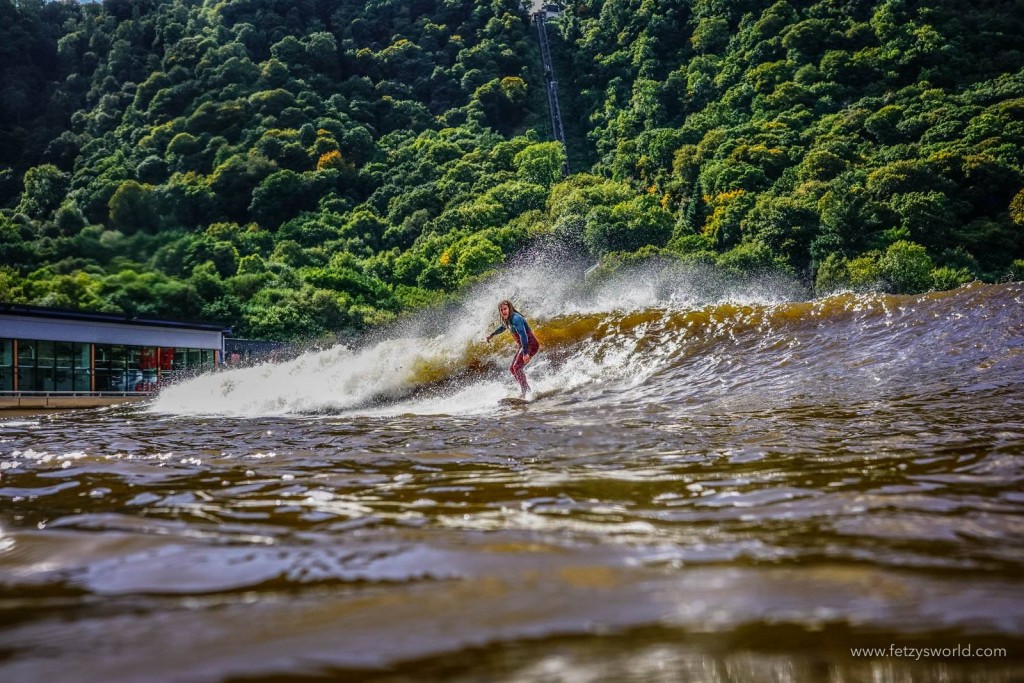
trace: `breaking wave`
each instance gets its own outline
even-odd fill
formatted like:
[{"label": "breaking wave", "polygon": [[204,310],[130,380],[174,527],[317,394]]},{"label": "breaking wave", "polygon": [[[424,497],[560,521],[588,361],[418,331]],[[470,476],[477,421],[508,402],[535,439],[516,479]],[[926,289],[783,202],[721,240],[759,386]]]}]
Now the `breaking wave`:
[{"label": "breaking wave", "polygon": [[515,348],[508,334],[487,345],[482,338],[496,325],[495,302],[511,296],[530,321],[543,348],[528,370],[541,408],[564,409],[578,402],[698,405],[713,401],[784,404],[843,402],[948,391],[971,391],[1022,382],[1024,343],[1024,284],[972,285],[951,291],[915,296],[845,293],[808,301],[797,284],[776,277],[734,282],[702,269],[627,273],[598,285],[584,286],[581,277],[554,266],[536,265],[502,275],[477,287],[460,305],[416,317],[358,345],[311,350],[289,361],[210,373],[163,390],[151,407],[160,413],[253,416],[323,413],[328,415],[471,414],[498,410],[498,400],[514,391],[506,369]]}]

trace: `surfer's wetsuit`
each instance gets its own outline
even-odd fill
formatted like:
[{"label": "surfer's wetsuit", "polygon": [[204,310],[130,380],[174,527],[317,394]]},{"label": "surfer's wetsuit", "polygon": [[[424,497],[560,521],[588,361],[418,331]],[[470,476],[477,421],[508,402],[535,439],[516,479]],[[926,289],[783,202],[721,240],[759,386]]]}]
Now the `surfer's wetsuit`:
[{"label": "surfer's wetsuit", "polygon": [[509,369],[510,372],[520,385],[523,395],[530,389],[525,375],[523,358],[526,354],[532,357],[539,349],[539,343],[524,317],[519,312],[513,312],[510,317],[508,325],[502,325],[488,336],[492,337],[508,329],[511,333],[520,347]]}]

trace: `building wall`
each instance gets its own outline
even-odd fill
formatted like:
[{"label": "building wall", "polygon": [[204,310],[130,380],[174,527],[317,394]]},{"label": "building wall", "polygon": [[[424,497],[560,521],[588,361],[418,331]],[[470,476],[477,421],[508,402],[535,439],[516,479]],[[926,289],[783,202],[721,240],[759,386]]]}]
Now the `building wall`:
[{"label": "building wall", "polygon": [[2,315],[0,319],[0,337],[12,339],[30,339],[141,346],[202,348],[220,350],[222,345],[222,332],[213,331],[137,326],[127,324],[69,320],[55,320],[13,315]]}]

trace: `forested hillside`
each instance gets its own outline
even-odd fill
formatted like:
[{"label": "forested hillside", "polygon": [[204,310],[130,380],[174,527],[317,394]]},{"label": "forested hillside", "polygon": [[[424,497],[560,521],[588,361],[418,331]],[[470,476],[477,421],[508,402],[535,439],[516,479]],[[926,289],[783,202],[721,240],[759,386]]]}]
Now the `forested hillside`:
[{"label": "forested hillside", "polygon": [[773,266],[794,271],[824,289],[882,283],[896,293],[946,288],[977,278],[993,280],[1024,275],[1018,260],[1024,253],[1024,71],[1024,2],[950,0],[861,2],[857,0],[807,2],[722,0],[608,2],[581,0],[560,24],[575,65],[579,112],[590,119],[599,172],[653,194],[673,214],[674,228],[667,249],[683,254],[719,253],[719,261],[745,269]]},{"label": "forested hillside", "polygon": [[580,0],[550,25],[573,158],[596,161],[591,171],[561,178],[565,150],[550,141],[535,30],[516,0],[298,0],[42,2],[0,2],[0,301],[218,320],[233,325],[240,336],[292,338],[363,329],[456,293],[538,241],[568,258],[602,259],[607,268],[648,258],[703,261],[731,271],[782,270],[822,290],[874,286],[909,292],[1024,276],[1024,3],[951,0],[863,2]]}]

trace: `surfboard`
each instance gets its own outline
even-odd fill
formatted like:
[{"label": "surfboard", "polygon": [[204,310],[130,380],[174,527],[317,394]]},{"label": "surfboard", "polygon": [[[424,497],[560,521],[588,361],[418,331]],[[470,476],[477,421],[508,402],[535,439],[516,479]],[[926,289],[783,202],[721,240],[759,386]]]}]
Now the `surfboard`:
[{"label": "surfboard", "polygon": [[510,397],[506,398],[503,398],[498,401],[498,404],[504,406],[524,406],[529,404],[531,402],[529,400],[516,397]]}]

